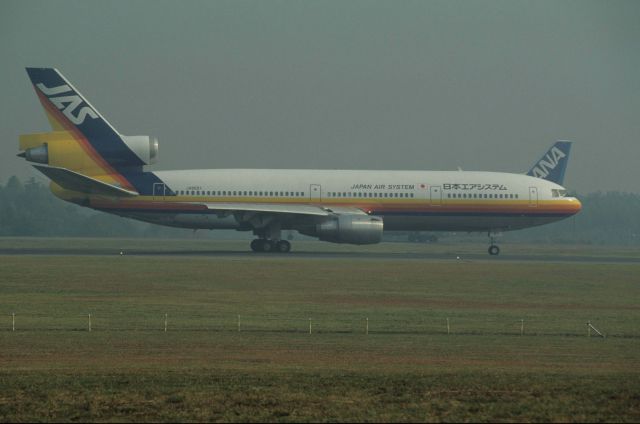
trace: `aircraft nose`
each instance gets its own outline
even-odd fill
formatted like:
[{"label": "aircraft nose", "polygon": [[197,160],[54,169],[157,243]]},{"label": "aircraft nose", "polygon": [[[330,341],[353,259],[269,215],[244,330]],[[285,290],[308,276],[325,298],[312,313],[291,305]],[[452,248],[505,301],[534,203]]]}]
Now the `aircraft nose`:
[{"label": "aircraft nose", "polygon": [[574,213],[576,214],[581,211],[582,208],[582,204],[579,199],[575,198],[573,198],[573,205],[575,209],[575,211]]}]

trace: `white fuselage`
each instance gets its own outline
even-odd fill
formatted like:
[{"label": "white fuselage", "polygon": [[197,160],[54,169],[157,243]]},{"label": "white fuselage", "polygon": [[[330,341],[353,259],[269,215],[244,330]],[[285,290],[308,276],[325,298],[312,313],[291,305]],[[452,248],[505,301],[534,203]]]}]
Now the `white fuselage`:
[{"label": "white fuselage", "polygon": [[[218,169],[212,170],[160,171],[152,173],[163,183],[155,183],[151,195],[139,197],[130,201],[124,199],[114,204],[95,204],[99,209],[156,223],[192,228],[243,228],[233,214],[212,213],[208,210],[194,210],[190,207],[195,204],[208,204],[213,211],[216,204],[259,205],[312,205],[336,211],[355,209],[384,218],[384,230],[504,231],[544,224],[571,216],[580,210],[580,203],[577,199],[565,196],[566,191],[562,186],[542,179],[519,174],[492,172],[446,171],[378,171],[330,170]],[[282,227],[295,227],[297,220],[293,219]]]}]

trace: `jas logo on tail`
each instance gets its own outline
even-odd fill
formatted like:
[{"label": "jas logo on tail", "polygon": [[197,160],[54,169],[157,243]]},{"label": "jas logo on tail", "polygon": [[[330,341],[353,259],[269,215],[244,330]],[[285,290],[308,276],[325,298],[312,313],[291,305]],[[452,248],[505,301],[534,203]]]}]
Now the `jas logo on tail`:
[{"label": "jas logo on tail", "polygon": [[[88,116],[94,119],[98,117],[98,114],[88,106],[82,106],[74,116],[74,111],[82,104],[82,100],[67,84],[49,88],[39,82],[36,87],[45,94],[49,99],[70,121],[76,125],[81,125],[87,116]],[[69,95],[60,95],[66,93],[72,93]]]},{"label": "jas logo on tail", "polygon": [[544,178],[548,176],[550,172],[554,170],[562,158],[566,157],[566,154],[558,148],[554,146],[545,157],[543,157],[531,171],[533,176],[540,178]]}]

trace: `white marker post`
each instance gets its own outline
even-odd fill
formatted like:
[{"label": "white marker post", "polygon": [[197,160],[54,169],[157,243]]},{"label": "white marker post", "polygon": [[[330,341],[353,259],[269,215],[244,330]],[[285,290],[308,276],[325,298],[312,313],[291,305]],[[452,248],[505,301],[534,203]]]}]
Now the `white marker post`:
[{"label": "white marker post", "polygon": [[312,334],[312,320],[313,319],[309,318],[309,334]]},{"label": "white marker post", "polygon": [[164,332],[167,332],[168,318],[168,314],[166,313],[165,312],[164,328]]},{"label": "white marker post", "polygon": [[241,316],[239,315],[236,317],[238,318],[237,323],[238,328],[238,332],[241,332]]},{"label": "white marker post", "polygon": [[605,335],[603,334],[596,328],[590,323],[590,320],[588,323],[588,329],[589,327],[588,334],[590,338],[591,336],[591,330],[593,329],[597,334],[603,338],[605,338]]},{"label": "white marker post", "polygon": [[91,320],[91,315],[89,312],[88,317],[88,322],[89,326],[88,327],[88,331],[90,332],[92,331]]},{"label": "white marker post", "polygon": [[12,331],[15,331],[15,312],[13,312],[12,315]]},{"label": "white marker post", "polygon": [[370,334],[369,333],[369,319],[367,316],[366,321],[366,335]]}]

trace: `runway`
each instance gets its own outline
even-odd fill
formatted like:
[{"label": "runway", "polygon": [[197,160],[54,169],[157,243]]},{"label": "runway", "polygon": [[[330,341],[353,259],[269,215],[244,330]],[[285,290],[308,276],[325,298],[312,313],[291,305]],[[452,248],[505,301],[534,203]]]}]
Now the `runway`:
[{"label": "runway", "polygon": [[11,248],[0,248],[0,255],[62,256],[106,256],[151,257],[204,257],[214,259],[244,259],[277,260],[281,259],[294,260],[348,260],[381,261],[437,261],[512,262],[553,262],[586,263],[640,264],[640,257],[613,256],[559,255],[549,254],[515,254],[503,253],[498,256],[491,256],[484,252],[459,254],[453,254],[449,251],[441,253],[409,252],[373,252],[369,251],[355,252],[298,250],[286,254],[270,253],[257,253],[240,250],[197,250],[183,249],[165,250],[143,249],[120,250],[111,248],[35,248],[31,247]]}]

